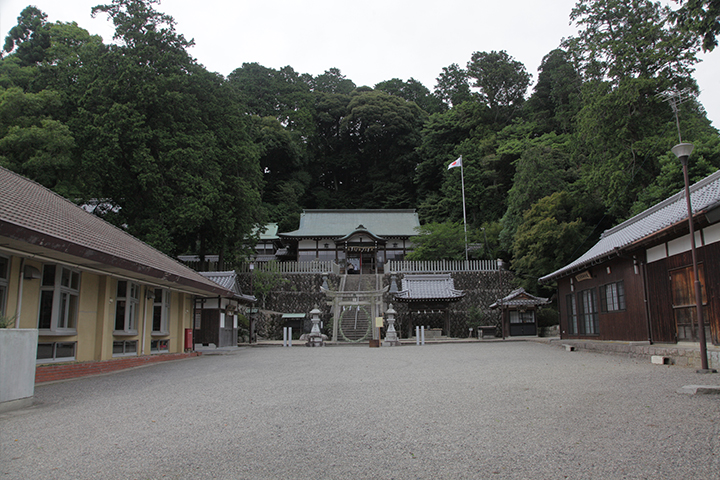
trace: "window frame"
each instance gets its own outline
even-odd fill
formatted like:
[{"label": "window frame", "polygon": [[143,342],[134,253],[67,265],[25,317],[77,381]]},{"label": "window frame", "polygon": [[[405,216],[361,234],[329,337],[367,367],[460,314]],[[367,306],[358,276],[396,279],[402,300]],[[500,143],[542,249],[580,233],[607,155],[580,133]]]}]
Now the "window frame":
[{"label": "window frame", "polygon": [[579,297],[578,306],[579,326],[579,334],[586,335],[599,335],[599,324],[598,305],[596,289],[594,288],[590,288],[578,292]]},{"label": "window frame", "polygon": [[[37,325],[42,335],[52,334],[59,335],[76,335],[79,312],[79,299],[81,279],[81,271],[59,264],[43,264],[42,269]],[[50,268],[54,269],[52,276],[52,284],[50,284]],[[44,304],[49,297],[49,304]],[[47,317],[49,311],[49,323]]]},{"label": "window frame", "polygon": [[577,300],[574,293],[569,293],[571,294],[566,295],[566,301],[568,320],[568,324],[567,328],[570,335],[577,335],[579,330],[578,325],[578,319],[579,319],[577,307]]},{"label": "window frame", "polygon": [[[41,351],[41,347],[44,345],[47,346],[49,345],[52,350],[52,356],[43,358],[36,356],[36,363],[49,363],[62,362],[75,361],[77,357],[77,342],[38,342],[38,348],[37,355],[39,355]],[[58,357],[57,354],[58,346],[64,346],[72,345],[73,351],[73,355],[69,357]]]},{"label": "window frame", "polygon": [[150,354],[160,354],[169,353],[169,345],[170,339],[153,339],[150,343]]},{"label": "window frame", "polygon": [[[119,357],[138,356],[138,340],[113,340],[112,351],[112,357]],[[122,347],[122,351],[117,354],[115,350],[119,343]],[[130,346],[134,347],[134,351],[128,351]]]},{"label": "window frame", "polygon": [[[169,325],[171,298],[172,290],[161,288],[155,288],[154,291],[153,307],[152,328],[151,334],[157,336],[169,334]],[[156,315],[159,315],[159,329],[156,329]]]},{"label": "window frame", "polygon": [[[611,313],[625,311],[627,307],[626,302],[626,296],[624,286],[624,280],[619,281],[606,284],[599,287],[600,305],[600,313]],[[608,297],[608,292],[611,292],[611,297]],[[611,306],[608,300],[613,301]]]},{"label": "window frame", "polygon": [[[138,334],[138,322],[140,306],[140,293],[141,289],[139,284],[128,280],[118,280],[116,286],[114,327],[113,334],[118,336],[123,335],[133,336]],[[118,328],[119,325],[118,316],[122,307],[122,328]],[[121,295],[121,285],[125,285],[123,295]]]},{"label": "window frame", "polygon": [[9,281],[11,266],[11,258],[4,255],[0,255],[0,265],[4,265],[4,269],[0,269],[0,315],[6,315],[7,301],[8,292],[9,288]]}]

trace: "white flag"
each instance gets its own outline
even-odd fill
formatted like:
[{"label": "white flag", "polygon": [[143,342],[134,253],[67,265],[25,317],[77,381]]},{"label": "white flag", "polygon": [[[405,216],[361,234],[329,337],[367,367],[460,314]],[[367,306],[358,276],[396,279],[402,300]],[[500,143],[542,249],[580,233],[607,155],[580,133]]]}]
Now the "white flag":
[{"label": "white flag", "polygon": [[462,167],[462,156],[459,157],[459,158],[450,164],[448,166],[448,170],[454,167]]}]

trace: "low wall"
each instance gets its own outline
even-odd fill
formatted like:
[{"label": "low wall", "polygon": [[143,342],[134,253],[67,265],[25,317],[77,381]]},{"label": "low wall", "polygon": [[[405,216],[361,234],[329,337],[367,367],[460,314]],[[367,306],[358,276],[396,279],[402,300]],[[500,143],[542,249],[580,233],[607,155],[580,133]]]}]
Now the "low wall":
[{"label": "low wall", "polygon": [[130,368],[166,361],[177,360],[201,355],[201,352],[190,352],[188,353],[170,353],[136,357],[125,357],[102,361],[81,362],[77,363],[38,365],[35,374],[35,383],[41,383],[81,377],[91,375],[103,374]]},{"label": "low wall", "polygon": [[38,329],[0,329],[0,411],[4,411],[25,406],[32,403],[32,398],[34,394],[34,379],[36,368]]},{"label": "low wall", "polygon": [[[701,362],[699,346],[691,346],[660,344],[650,344],[646,342],[624,342],[559,339],[554,339],[549,342],[555,346],[571,345],[577,350],[583,350],[627,356],[635,358],[644,358],[650,361],[651,356],[663,356],[669,358],[671,364],[684,367],[701,368]],[[720,369],[720,348],[709,345],[707,351],[709,368]]]}]

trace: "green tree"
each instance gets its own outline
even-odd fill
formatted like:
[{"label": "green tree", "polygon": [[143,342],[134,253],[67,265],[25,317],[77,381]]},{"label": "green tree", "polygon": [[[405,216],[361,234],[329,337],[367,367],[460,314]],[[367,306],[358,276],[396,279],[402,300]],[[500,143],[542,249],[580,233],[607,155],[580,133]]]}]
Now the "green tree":
[{"label": "green tree", "polygon": [[513,256],[512,267],[518,276],[521,286],[530,292],[540,293],[537,279],[560,268],[573,260],[575,256],[583,252],[579,251],[591,229],[586,224],[581,217],[581,206],[588,200],[580,198],[563,190],[541,199],[524,214],[524,221],[518,228],[513,245]]},{"label": "green tree", "polygon": [[674,0],[682,6],[673,14],[673,19],[683,30],[691,32],[697,35],[702,41],[703,50],[712,51],[718,44],[717,37],[720,33],[720,0]]},{"label": "green tree", "polygon": [[473,80],[472,85],[479,89],[481,99],[490,109],[493,113],[495,122],[506,123],[518,112],[524,101],[526,92],[531,80],[531,76],[526,70],[523,64],[515,60],[504,51],[474,52],[467,66],[468,77]]},{"label": "green tree", "polygon": [[[413,241],[415,249],[407,255],[407,260],[422,260],[426,261],[437,260],[465,260],[465,240],[464,225],[460,222],[448,222],[438,223],[434,222],[423,225],[417,229],[419,234]],[[476,231],[468,231],[468,242],[473,243],[477,242],[478,236]]]},{"label": "green tree", "polygon": [[422,109],[428,113],[435,113],[443,110],[441,101],[436,97],[420,82],[411,77],[406,83],[397,78],[381,82],[375,85],[375,90],[380,90],[392,95],[394,95],[416,103]]},{"label": "green tree", "polygon": [[441,100],[447,107],[454,107],[458,106],[464,102],[472,101],[474,96],[470,89],[470,84],[467,70],[462,69],[458,64],[453,63],[447,67],[443,67],[442,71],[439,76],[434,90],[435,96]]},{"label": "green tree", "polygon": [[534,88],[533,94],[524,105],[525,115],[528,120],[536,122],[541,133],[571,133],[574,129],[575,116],[580,108],[582,82],[579,74],[571,63],[567,53],[559,49],[552,51],[544,57],[539,68],[538,80]]},{"label": "green tree", "polygon": [[50,45],[50,39],[49,30],[47,22],[47,15],[34,6],[28,6],[23,10],[18,18],[18,24],[12,27],[5,39],[4,52],[9,53],[14,53],[16,57],[24,65],[33,65],[38,64],[45,59],[45,52]]},{"label": "green tree", "polygon": [[564,45],[573,56],[586,80],[605,80],[616,86],[623,78],[662,78],[677,86],[689,78],[696,60],[697,41],[691,34],[682,31],[670,21],[671,9],[649,0],[579,0],[569,17],[580,29],[577,35],[565,40]]}]

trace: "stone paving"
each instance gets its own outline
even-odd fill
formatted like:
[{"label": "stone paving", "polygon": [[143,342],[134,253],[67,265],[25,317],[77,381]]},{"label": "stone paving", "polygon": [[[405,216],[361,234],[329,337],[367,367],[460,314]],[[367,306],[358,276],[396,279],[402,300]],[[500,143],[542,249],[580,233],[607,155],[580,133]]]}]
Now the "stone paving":
[{"label": "stone paving", "polygon": [[108,374],[37,386],[34,407],[0,415],[0,479],[50,478],[55,479],[274,479],[278,478],[425,479],[595,479],[717,479],[720,468],[720,395],[677,394],[682,387],[702,383],[720,387],[720,375],[697,375],[693,369],[669,365],[654,365],[644,359],[582,351],[571,352],[535,341],[490,341],[376,348],[361,346],[312,348],[246,347],[217,351],[197,357]]}]

